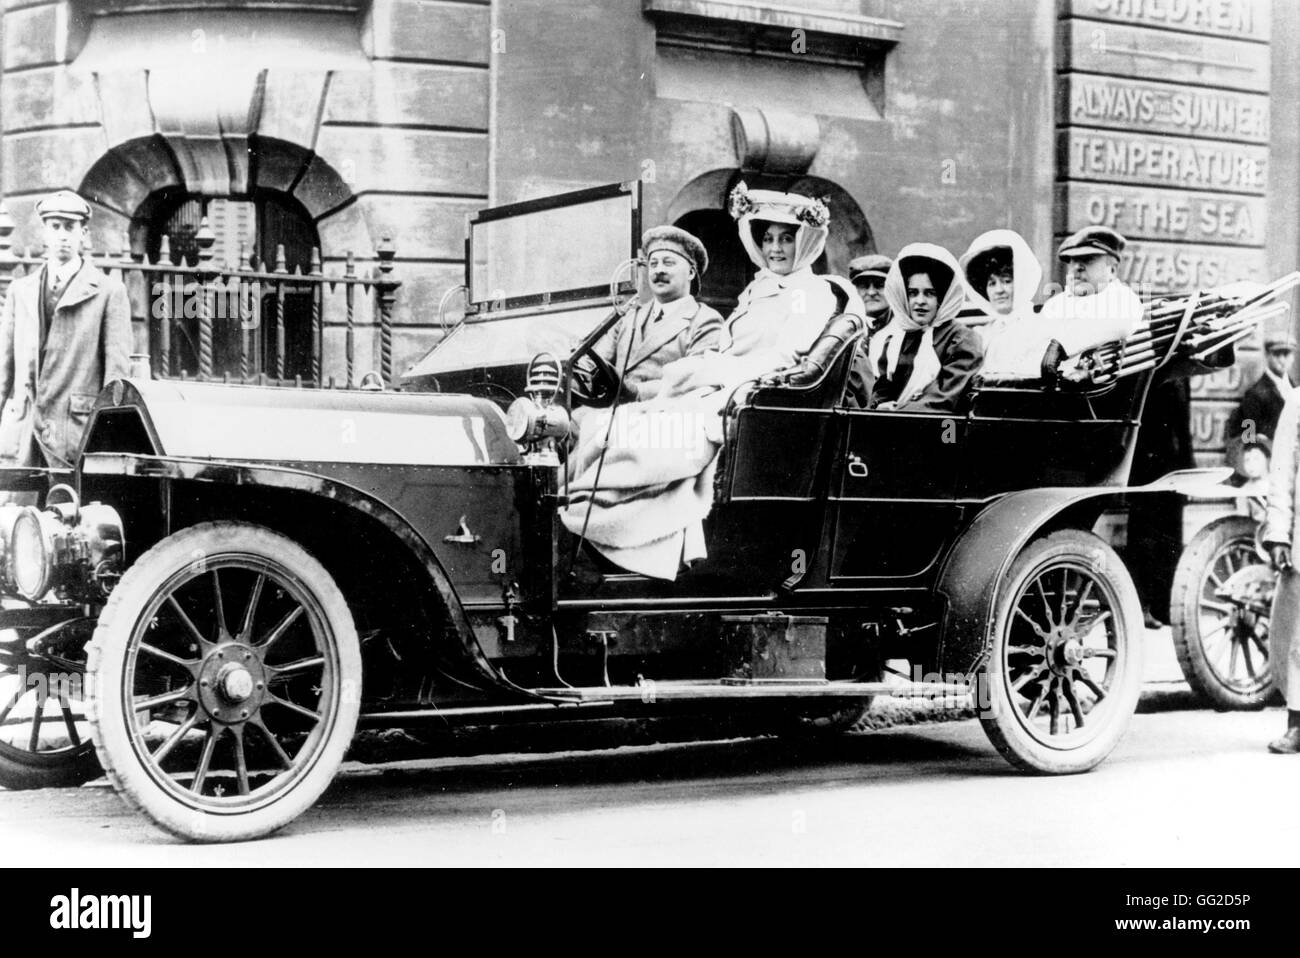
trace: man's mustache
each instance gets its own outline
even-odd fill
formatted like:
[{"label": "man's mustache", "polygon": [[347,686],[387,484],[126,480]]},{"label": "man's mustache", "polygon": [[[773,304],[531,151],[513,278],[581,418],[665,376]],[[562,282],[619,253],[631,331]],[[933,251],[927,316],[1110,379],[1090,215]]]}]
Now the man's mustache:
[{"label": "man's mustache", "polygon": [[665,273],[660,272],[658,273],[654,273],[651,278],[653,282],[665,282],[669,281],[669,276]]}]

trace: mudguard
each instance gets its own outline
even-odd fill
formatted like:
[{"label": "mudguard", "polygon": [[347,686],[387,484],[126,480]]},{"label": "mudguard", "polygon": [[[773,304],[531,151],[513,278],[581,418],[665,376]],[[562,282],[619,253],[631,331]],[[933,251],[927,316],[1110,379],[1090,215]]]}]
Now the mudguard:
[{"label": "mudguard", "polygon": [[362,490],[341,481],[307,471],[269,464],[232,462],[218,463],[206,460],[150,455],[110,453],[88,453],[83,456],[80,466],[82,474],[175,479],[235,485],[271,487],[302,492],[338,501],[377,520],[404,544],[416,556],[444,603],[459,641],[459,650],[463,662],[479,680],[476,685],[507,693],[516,700],[538,701],[544,698],[511,683],[489,661],[475,637],[464,608],[442,564],[429,546],[404,518],[381,501]]},{"label": "mudguard", "polygon": [[1192,469],[1173,472],[1145,486],[1048,488],[1019,491],[995,499],[977,514],[945,556],[935,589],[945,602],[938,666],[944,676],[974,675],[991,647],[990,625],[998,595],[1011,564],[1023,548],[1036,537],[1060,528],[1090,529],[1102,512],[1123,497],[1174,494],[1199,498],[1231,498],[1251,494],[1238,487],[1221,485],[1232,469]]}]

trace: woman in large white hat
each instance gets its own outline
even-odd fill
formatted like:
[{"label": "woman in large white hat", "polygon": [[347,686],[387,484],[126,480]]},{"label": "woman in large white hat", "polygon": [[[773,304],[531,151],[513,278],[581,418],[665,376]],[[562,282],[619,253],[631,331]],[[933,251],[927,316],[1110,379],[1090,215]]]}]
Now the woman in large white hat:
[{"label": "woman in large white hat", "polygon": [[738,221],[739,239],[758,271],[739,296],[736,308],[724,322],[718,353],[666,367],[662,396],[679,395],[703,388],[729,389],[742,382],[791,366],[813,344],[831,317],[841,311],[865,318],[865,308],[856,289],[842,277],[814,274],[813,266],[824,251],[829,231],[830,211],[825,201],[797,194],[766,190],[750,190],[742,181],[730,194],[730,213]]}]

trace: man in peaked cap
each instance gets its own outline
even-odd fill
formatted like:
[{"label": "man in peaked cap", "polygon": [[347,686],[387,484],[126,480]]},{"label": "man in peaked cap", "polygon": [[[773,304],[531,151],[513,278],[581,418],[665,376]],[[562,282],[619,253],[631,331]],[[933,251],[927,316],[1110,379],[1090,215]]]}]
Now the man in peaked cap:
[{"label": "man in peaked cap", "polygon": [[1296,343],[1290,331],[1272,331],[1265,335],[1264,350],[1264,368],[1259,378],[1244,394],[1238,408],[1230,418],[1227,428],[1230,458],[1233,451],[1233,442],[1247,448],[1262,438],[1272,439],[1285,401],[1296,386],[1290,374],[1295,355]]},{"label": "man in peaked cap", "polygon": [[1127,244],[1123,236],[1114,230],[1103,226],[1092,226],[1080,230],[1063,241],[1057,254],[1065,265],[1065,290],[1044,303],[1040,318],[1052,338],[1041,365],[1044,375],[1053,378],[1062,360],[1103,343],[1124,339],[1136,331],[1142,320],[1144,307],[1137,294],[1118,279],[1118,268],[1121,254]]},{"label": "man in peaked cap", "polygon": [[37,203],[46,250],[43,267],[10,283],[0,319],[0,463],[67,467],[77,453],[92,405],[106,383],[127,376],[131,343],[130,309],[122,280],[105,275],[81,255],[91,214],[90,206],[73,191],[61,190]]},{"label": "man in peaked cap", "polygon": [[881,328],[889,321],[889,308],[883,296],[885,279],[893,262],[888,256],[878,254],[867,254],[851,260],[848,266],[849,278],[861,296],[866,309],[869,334]]},{"label": "man in peaked cap", "polygon": [[[708,268],[708,257],[703,243],[693,235],[675,226],[658,226],[647,231],[642,237],[642,252],[645,258],[646,276],[652,299],[623,318],[592,348],[606,367],[584,355],[575,366],[575,396],[592,405],[598,404],[616,387],[624,401],[646,401],[658,395],[665,364],[716,348],[723,318],[716,310],[695,300],[691,289]],[[613,383],[611,374],[622,377],[620,382]]]},{"label": "man in peaked cap", "polygon": [[866,314],[866,333],[856,346],[845,391],[845,401],[851,408],[867,408],[870,400],[870,384],[874,378],[870,370],[867,349],[870,337],[889,323],[891,311],[884,297],[884,283],[893,262],[890,257],[880,254],[867,254],[852,259],[848,265],[848,277],[861,296]]}]

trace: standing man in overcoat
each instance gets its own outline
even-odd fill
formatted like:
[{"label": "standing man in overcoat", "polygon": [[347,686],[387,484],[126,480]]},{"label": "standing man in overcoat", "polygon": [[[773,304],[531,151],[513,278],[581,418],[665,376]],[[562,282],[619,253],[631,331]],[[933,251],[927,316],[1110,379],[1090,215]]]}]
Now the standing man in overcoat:
[{"label": "standing man in overcoat", "polygon": [[1298,532],[1297,527],[1297,475],[1300,469],[1300,390],[1293,390],[1287,398],[1276,426],[1271,463],[1267,515],[1262,537],[1278,576],[1269,628],[1269,664],[1288,710],[1288,725],[1283,736],[1269,744],[1268,749],[1273,753],[1292,754],[1300,752],[1300,574],[1294,565],[1294,550]]},{"label": "standing man in overcoat", "polygon": [[45,245],[45,263],[38,271],[11,282],[0,319],[0,464],[67,467],[77,452],[94,400],[107,382],[127,376],[132,333],[127,292],[122,282],[101,272],[82,256],[92,210],[80,196],[64,189],[37,203]]}]

